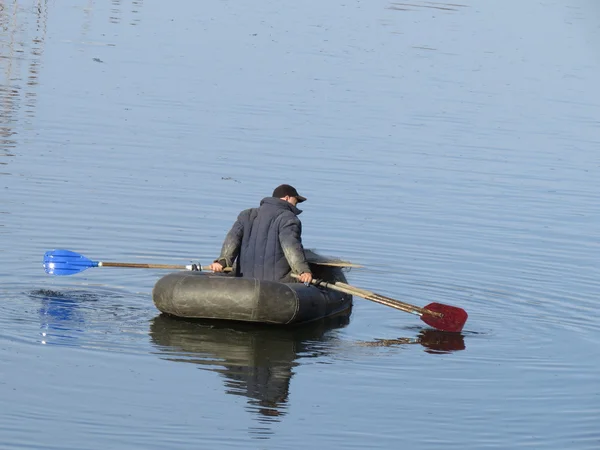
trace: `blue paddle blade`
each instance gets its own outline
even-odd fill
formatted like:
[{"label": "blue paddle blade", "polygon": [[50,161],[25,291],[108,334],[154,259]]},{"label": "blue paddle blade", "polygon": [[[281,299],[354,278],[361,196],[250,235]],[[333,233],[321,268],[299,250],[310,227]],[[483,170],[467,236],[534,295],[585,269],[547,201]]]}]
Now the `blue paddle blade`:
[{"label": "blue paddle blade", "polygon": [[77,253],[67,250],[59,250],[61,249],[48,251],[44,254],[43,266],[46,273],[53,275],[72,275],[80,272],[92,267],[98,267],[99,263],[91,260]]}]

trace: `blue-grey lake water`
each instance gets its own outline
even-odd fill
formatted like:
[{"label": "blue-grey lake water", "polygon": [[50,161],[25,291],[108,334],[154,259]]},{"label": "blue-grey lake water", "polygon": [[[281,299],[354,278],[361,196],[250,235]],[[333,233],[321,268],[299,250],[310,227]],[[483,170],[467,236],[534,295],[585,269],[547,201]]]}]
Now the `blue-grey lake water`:
[{"label": "blue-grey lake water", "polygon": [[[600,3],[590,0],[425,2],[356,1],[303,2],[10,0],[0,4],[0,449],[224,449],[228,448],[600,449],[600,213]],[[435,301],[464,308],[470,316],[461,334],[436,333],[417,317],[356,297],[350,319],[321,322],[297,330],[180,321],[161,315],[152,302],[151,290],[165,270],[97,267],[69,277],[48,276],[40,264],[45,251],[63,247],[100,261],[178,264],[211,263],[239,211],[256,205],[280,183],[291,183],[309,200],[301,205],[305,247],[365,266],[348,272],[348,283],[419,306]]]}]

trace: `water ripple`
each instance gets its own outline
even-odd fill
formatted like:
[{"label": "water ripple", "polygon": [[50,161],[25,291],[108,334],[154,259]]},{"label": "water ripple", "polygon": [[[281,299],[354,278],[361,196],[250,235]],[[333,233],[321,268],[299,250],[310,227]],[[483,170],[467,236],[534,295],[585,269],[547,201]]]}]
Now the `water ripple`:
[{"label": "water ripple", "polygon": [[[22,344],[37,344],[83,348],[102,352],[139,353],[139,344],[147,334],[147,323],[152,314],[156,312],[148,298],[101,287],[93,290],[71,289],[54,290],[43,288],[25,292],[23,297],[8,293],[1,296],[5,298],[5,313],[1,321],[3,330],[11,330],[0,333],[0,339]],[[146,303],[146,307],[140,306]]]}]

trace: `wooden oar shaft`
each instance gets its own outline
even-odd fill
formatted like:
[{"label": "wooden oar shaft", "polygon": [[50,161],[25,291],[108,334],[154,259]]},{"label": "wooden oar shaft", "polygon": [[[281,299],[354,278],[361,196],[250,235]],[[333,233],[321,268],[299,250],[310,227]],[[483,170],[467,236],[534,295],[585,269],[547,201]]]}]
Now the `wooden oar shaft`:
[{"label": "wooden oar shaft", "polygon": [[[159,264],[136,263],[116,262],[99,262],[98,265],[100,267],[122,267],[127,268],[160,269],[185,270],[195,270],[192,265],[181,265]],[[203,266],[197,265],[197,269],[203,271],[211,271],[210,266]],[[231,272],[233,269],[230,267],[225,267],[222,272]]]},{"label": "wooden oar shaft", "polygon": [[[312,284],[319,285],[334,290],[352,295],[356,295],[364,298],[368,300],[406,312],[419,315],[426,313],[441,317],[441,314],[429,311],[425,309],[416,307],[394,299],[376,294],[372,292],[362,289],[340,282],[328,282],[321,280],[317,280],[313,279]],[[297,275],[293,274],[292,276],[297,279]]]},{"label": "wooden oar shaft", "polygon": [[[158,264],[135,263],[119,262],[99,262],[99,266],[104,267],[115,267],[136,268],[171,269],[177,270],[180,269],[191,269],[191,265],[180,265]],[[310,263],[320,265],[338,267],[362,267],[362,266],[342,261],[341,262],[324,260],[320,261],[315,261],[309,260]],[[203,271],[209,271],[211,270],[209,266],[198,266],[199,269]],[[232,268],[226,267],[223,272],[228,272],[232,271]]]},{"label": "wooden oar shaft", "polygon": [[356,288],[339,282],[335,282],[335,284],[327,283],[327,287],[330,287],[334,289],[344,289],[348,293],[360,296],[368,300],[387,306],[406,312],[416,314],[411,308],[408,308],[399,302],[396,302],[390,299],[390,300],[377,297],[368,293],[361,289]]},{"label": "wooden oar shaft", "polygon": [[[137,263],[115,262],[100,262],[98,266],[105,267],[116,267],[139,268],[166,269],[172,269],[176,270],[180,269],[184,269],[188,268],[184,265],[155,264]],[[203,266],[203,270],[205,269]]]},{"label": "wooden oar shaft", "polygon": [[436,312],[431,311],[427,309],[415,306],[404,302],[369,291],[361,288],[357,288],[346,284],[341,282],[336,282],[336,285],[340,285],[345,287],[354,289],[361,292],[361,296],[367,296],[369,300],[377,301],[381,303],[389,306],[394,305],[397,309],[401,309],[407,312],[420,315],[423,314],[427,314],[438,317],[443,317],[443,314]]},{"label": "wooden oar shaft", "polygon": [[359,268],[363,267],[363,266],[339,259],[325,257],[318,254],[314,251],[309,249],[305,249],[304,252],[308,263],[313,264],[327,266],[346,268]]},{"label": "wooden oar shaft", "polygon": [[[197,265],[195,269],[193,264],[187,265],[181,265],[159,264],[136,263],[116,262],[98,262],[98,267],[122,267],[126,268],[159,269],[182,270],[188,270],[211,271],[212,273],[210,266],[203,266]],[[223,272],[232,272],[234,268],[228,267],[223,268]]]}]

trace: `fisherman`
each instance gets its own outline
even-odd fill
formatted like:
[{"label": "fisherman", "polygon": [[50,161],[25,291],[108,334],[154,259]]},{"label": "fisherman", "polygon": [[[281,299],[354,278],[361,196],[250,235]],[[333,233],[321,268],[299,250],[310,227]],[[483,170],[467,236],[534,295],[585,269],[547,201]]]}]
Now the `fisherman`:
[{"label": "fisherman", "polygon": [[235,276],[282,282],[293,282],[292,273],[299,275],[298,280],[309,285],[313,276],[307,261],[301,239],[302,226],[298,216],[302,211],[296,205],[307,200],[301,196],[292,185],[283,184],[274,189],[272,196],[263,198],[258,208],[252,208],[242,211],[226,236],[219,257],[209,267],[214,272],[222,272],[225,267],[233,267],[235,262]]}]

